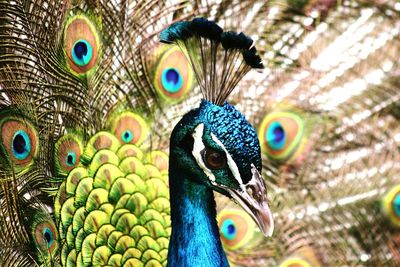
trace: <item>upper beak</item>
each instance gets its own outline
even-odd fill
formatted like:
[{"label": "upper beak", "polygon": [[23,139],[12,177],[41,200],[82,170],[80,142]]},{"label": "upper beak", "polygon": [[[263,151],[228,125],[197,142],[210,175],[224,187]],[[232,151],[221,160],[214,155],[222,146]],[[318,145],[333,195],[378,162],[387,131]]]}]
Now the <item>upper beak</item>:
[{"label": "upper beak", "polygon": [[244,185],[239,189],[235,189],[229,188],[225,186],[220,185],[218,186],[227,191],[242,207],[247,213],[249,213],[265,236],[272,236],[273,231],[274,227],[273,217],[270,209],[268,205],[267,193],[263,178],[252,163],[251,169],[252,173],[252,178],[248,184]]}]

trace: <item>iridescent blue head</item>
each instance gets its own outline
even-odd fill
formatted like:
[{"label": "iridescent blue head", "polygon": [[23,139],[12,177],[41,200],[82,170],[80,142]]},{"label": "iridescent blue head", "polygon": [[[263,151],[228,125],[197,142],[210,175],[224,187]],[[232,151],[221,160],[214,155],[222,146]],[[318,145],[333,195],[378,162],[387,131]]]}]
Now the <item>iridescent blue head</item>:
[{"label": "iridescent blue head", "polygon": [[213,104],[206,100],[203,100],[199,108],[201,120],[204,125],[203,136],[205,143],[216,150],[227,153],[230,156],[237,166],[239,174],[243,183],[246,184],[252,179],[252,164],[260,173],[262,168],[261,161],[261,152],[258,138],[255,130],[248,122],[242,114],[231,105],[229,103],[225,102],[223,106],[218,106]]},{"label": "iridescent blue head", "polygon": [[204,99],[198,108],[186,114],[174,129],[171,138],[171,158],[180,159],[177,166],[183,171],[195,182],[204,184],[221,193],[235,199],[253,218],[266,235],[271,235],[273,228],[273,220],[268,206],[264,182],[260,174],[262,168],[260,147],[256,132],[241,113],[226,101],[223,106],[216,105]]}]

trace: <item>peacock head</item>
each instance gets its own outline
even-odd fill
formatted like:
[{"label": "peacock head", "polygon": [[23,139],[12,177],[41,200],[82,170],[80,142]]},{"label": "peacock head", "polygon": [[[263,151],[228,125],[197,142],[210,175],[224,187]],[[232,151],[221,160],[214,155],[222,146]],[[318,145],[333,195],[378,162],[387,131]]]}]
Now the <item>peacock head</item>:
[{"label": "peacock head", "polygon": [[175,128],[171,137],[171,149],[170,156],[176,166],[195,182],[204,184],[212,189],[235,199],[254,219],[264,234],[270,236],[273,230],[273,219],[267,201],[266,191],[263,179],[260,174],[262,168],[260,147],[256,132],[241,113],[225,101],[243,76],[253,68],[262,70],[263,64],[251,38],[242,33],[230,32],[225,32],[215,23],[204,18],[196,18],[191,21],[176,22],[160,33],[160,40],[165,43],[177,44],[188,57],[204,99],[198,108],[191,111],[185,115]]},{"label": "peacock head", "polygon": [[265,235],[271,236],[273,229],[273,218],[268,206],[266,190],[263,179],[260,174],[262,168],[260,147],[256,132],[242,114],[226,101],[222,106],[214,104],[207,100],[203,100],[198,108],[187,113],[177,125],[172,133],[171,142],[171,156],[176,159],[177,167],[185,172],[195,182],[203,184],[233,199],[239,204],[251,215]]}]

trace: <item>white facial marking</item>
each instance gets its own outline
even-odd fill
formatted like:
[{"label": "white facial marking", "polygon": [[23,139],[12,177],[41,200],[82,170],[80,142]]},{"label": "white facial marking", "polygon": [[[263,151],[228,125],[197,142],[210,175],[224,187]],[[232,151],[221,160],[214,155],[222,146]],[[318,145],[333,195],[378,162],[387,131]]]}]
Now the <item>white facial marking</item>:
[{"label": "white facial marking", "polygon": [[239,170],[235,162],[222,143],[212,132],[211,135],[211,136],[214,142],[216,142],[224,151],[227,157],[227,162],[230,169],[234,177],[238,182],[241,188],[244,188],[244,185],[242,180],[240,174]]},{"label": "white facial marking", "polygon": [[194,142],[193,149],[192,153],[197,162],[197,163],[202,169],[212,183],[214,184],[216,179],[214,175],[211,170],[207,168],[205,164],[201,155],[201,151],[205,149],[205,146],[202,139],[203,134],[204,130],[204,124],[199,124],[195,129],[193,136]]}]

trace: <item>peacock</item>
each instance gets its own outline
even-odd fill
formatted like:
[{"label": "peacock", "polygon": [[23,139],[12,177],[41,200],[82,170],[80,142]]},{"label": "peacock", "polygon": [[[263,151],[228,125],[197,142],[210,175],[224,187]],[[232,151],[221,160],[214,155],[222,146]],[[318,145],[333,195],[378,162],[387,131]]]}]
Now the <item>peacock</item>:
[{"label": "peacock", "polygon": [[[397,266],[399,262],[399,140],[399,3],[395,1],[297,1],[289,0],[259,1],[183,1],[16,0],[0,0],[0,234],[0,266],[197,266],[381,266]],[[235,199],[238,205],[225,196]]]}]

